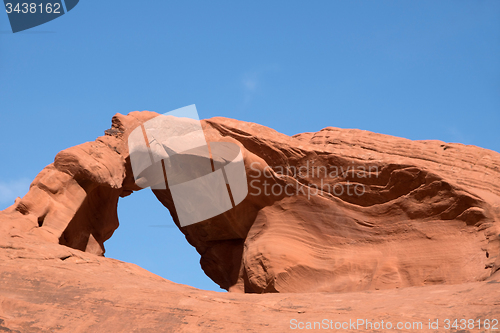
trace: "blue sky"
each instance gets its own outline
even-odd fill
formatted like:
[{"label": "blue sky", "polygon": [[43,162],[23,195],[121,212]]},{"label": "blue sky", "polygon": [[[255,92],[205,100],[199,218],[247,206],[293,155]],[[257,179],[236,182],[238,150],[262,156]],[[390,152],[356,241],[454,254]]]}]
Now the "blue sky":
[{"label": "blue sky", "polygon": [[[6,208],[26,192],[30,181],[60,150],[94,139],[109,127],[112,115],[137,110],[150,110],[162,113],[195,103],[201,118],[221,116],[259,123],[289,135],[328,127],[356,128],[413,139],[432,139],[475,145],[500,152],[500,1],[494,1],[246,1],[100,1],[82,0],[70,13],[38,27],[12,35],[6,14],[0,14],[0,157],[0,209]],[[106,244],[107,256],[135,263],[170,280],[205,289],[220,290],[199,268],[199,256],[174,226],[168,212],[147,189],[121,200],[119,208],[120,227]]]}]

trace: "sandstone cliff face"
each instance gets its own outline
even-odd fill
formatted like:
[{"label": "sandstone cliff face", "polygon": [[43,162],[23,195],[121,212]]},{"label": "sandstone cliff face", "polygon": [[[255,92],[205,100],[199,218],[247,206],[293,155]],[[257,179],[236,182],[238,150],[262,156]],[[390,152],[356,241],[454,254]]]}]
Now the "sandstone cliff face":
[{"label": "sandstone cliff face", "polygon": [[[304,133],[290,137],[260,125],[222,118],[213,118],[202,122],[207,142],[236,142],[242,149],[250,192],[245,200],[234,208],[209,220],[181,228],[187,240],[201,255],[201,265],[206,274],[223,288],[235,292],[260,293],[285,292],[345,292],[443,284],[457,284],[486,280],[500,268],[500,154],[476,147],[433,141],[414,141],[357,130],[347,130],[329,127],[315,133]],[[119,198],[141,189],[134,184],[127,144],[128,134],[139,125],[158,114],[144,111],[114,116],[112,126],[102,138],[62,151],[34,180],[27,195],[0,215],[0,233],[9,239],[18,237],[61,245],[98,255],[104,254],[104,243],[118,226],[116,209]],[[153,190],[179,226],[170,190]]]},{"label": "sandstone cliff face", "polygon": [[[328,331],[357,332],[386,331],[382,329],[374,329],[383,321],[396,327],[397,323],[402,323],[395,332],[446,332],[445,319],[465,318],[475,320],[475,329],[467,330],[473,332],[489,331],[484,329],[484,320],[498,319],[500,315],[500,277],[497,272],[488,281],[449,285],[439,285],[347,293],[320,293],[246,294],[205,291],[167,281],[132,264],[94,255],[63,246],[33,239],[25,235],[6,237],[2,233],[0,240],[0,332],[32,333],[47,332],[85,333],[92,332],[114,333],[119,332],[183,332],[187,333],[226,332],[289,332],[295,328],[327,322]],[[429,320],[440,323],[438,329],[429,329]],[[478,329],[478,318],[483,328]]]},{"label": "sandstone cliff face", "polygon": [[[34,180],[27,195],[0,214],[0,331],[11,332],[217,332],[221,331],[284,332],[321,323],[322,328],[372,332],[381,321],[410,325],[397,331],[427,331],[446,330],[445,319],[465,318],[483,322],[500,318],[499,290],[500,154],[480,148],[434,141],[412,141],[363,131],[331,128],[289,137],[259,125],[221,118],[203,121],[205,136],[209,142],[231,142],[239,145],[243,153],[249,189],[247,198],[234,208],[209,220],[181,228],[187,239],[201,254],[201,267],[218,285],[234,293],[208,292],[170,282],[131,264],[103,257],[104,243],[119,225],[116,211],[118,199],[139,190],[132,174],[127,138],[133,129],[157,115],[151,112],[133,112],[126,116],[117,114],[105,136],[61,152]],[[153,190],[179,226],[170,190]],[[284,294],[250,295],[237,293],[280,293]],[[429,327],[429,321],[439,321],[439,327]]]}]

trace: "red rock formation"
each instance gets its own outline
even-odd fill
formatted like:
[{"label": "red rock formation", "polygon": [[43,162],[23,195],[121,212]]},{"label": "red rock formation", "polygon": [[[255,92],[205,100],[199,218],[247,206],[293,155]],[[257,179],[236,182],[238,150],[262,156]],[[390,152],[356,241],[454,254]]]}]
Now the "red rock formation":
[{"label": "red rock formation", "polygon": [[[207,125],[223,137],[231,137],[241,143],[247,151],[263,159],[262,165],[269,166],[278,171],[268,178],[269,188],[275,183],[285,186],[290,183],[290,191],[299,195],[285,196],[248,197],[248,202],[239,209],[249,211],[248,233],[240,240],[221,241],[219,231],[209,232],[214,224],[230,227],[235,219],[230,212],[210,221],[186,227],[189,241],[202,251],[202,267],[220,286],[248,292],[272,292],[351,291],[450,283],[459,283],[484,280],[499,268],[500,204],[500,154],[476,147],[433,141],[413,141],[357,130],[326,128],[316,133],[303,133],[291,138],[261,126],[219,118],[206,121]],[[238,253],[231,269],[219,263],[228,261],[227,253]],[[325,176],[324,167],[329,171],[340,169],[340,175]],[[207,241],[219,241],[218,246],[204,247]],[[363,195],[354,195],[355,185],[363,189]],[[283,175],[286,167],[292,169],[291,176]],[[302,167],[303,175],[292,173]],[[350,168],[356,171],[341,173]],[[249,169],[249,180],[254,179]],[[309,164],[309,171],[303,168]]]},{"label": "red rock formation", "polygon": [[[2,231],[0,238],[0,332],[28,333],[51,332],[85,333],[92,332],[187,332],[191,333],[224,332],[290,332],[293,328],[306,327],[307,323],[327,322],[328,331],[357,332],[449,332],[454,319],[464,319],[473,320],[475,328],[462,331],[483,332],[486,321],[492,328],[492,319],[500,319],[500,277],[497,273],[487,281],[452,285],[440,285],[346,293],[245,294],[205,291],[167,281],[132,264],[98,256],[55,244],[32,239],[24,235],[6,237]],[[383,321],[386,328],[389,322],[395,328],[398,323],[402,329],[375,329]],[[438,321],[438,329],[429,329],[429,320],[434,323]],[[446,330],[446,319],[451,320]]]},{"label": "red rock formation", "polygon": [[23,230],[51,242],[60,244],[84,251],[100,255],[104,253],[103,243],[110,237],[118,226],[117,203],[120,196],[126,196],[139,189],[133,182],[133,178],[127,176],[131,169],[127,162],[128,152],[126,138],[129,132],[141,123],[157,115],[151,112],[135,112],[128,116],[116,115],[113,119],[113,127],[106,131],[106,135],[93,142],[88,142],[65,150],[56,155],[54,162],[42,170],[32,183],[29,192],[21,199],[16,200],[15,204],[6,210],[10,217],[18,219],[19,225],[23,225]]},{"label": "red rock formation", "polygon": [[[242,147],[249,185],[249,196],[236,207],[207,221],[181,228],[188,241],[201,255],[201,265],[206,274],[223,288],[231,291],[254,293],[283,292],[345,292],[442,284],[456,284],[486,280],[500,267],[500,154],[476,147],[432,141],[413,141],[357,130],[346,130],[329,127],[315,133],[304,133],[290,137],[260,125],[222,118],[202,121],[207,141],[233,142]],[[104,254],[104,243],[118,226],[116,208],[119,198],[138,190],[131,171],[127,141],[128,134],[135,128],[158,114],[144,111],[114,116],[112,128],[94,142],[90,142],[64,150],[34,180],[27,195],[0,215],[2,234],[46,241],[98,255]],[[170,211],[179,226],[169,189],[153,191],[158,198]]]}]

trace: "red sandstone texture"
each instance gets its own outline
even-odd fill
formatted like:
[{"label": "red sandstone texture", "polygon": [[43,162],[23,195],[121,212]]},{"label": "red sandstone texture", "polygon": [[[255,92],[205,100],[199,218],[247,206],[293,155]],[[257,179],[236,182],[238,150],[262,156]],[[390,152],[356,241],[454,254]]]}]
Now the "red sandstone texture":
[{"label": "red sandstone texture", "polygon": [[[243,152],[249,187],[248,197],[233,209],[206,221],[181,228],[188,242],[199,251],[204,272],[223,288],[233,292],[227,294],[203,291],[172,283],[132,265],[103,257],[104,243],[119,225],[116,211],[118,199],[141,189],[134,184],[127,144],[128,134],[135,128],[158,114],[145,111],[113,116],[112,128],[97,140],[64,150],[34,179],[28,194],[0,214],[0,331],[129,332],[133,331],[170,332],[253,331],[289,331],[292,318],[300,321],[365,319],[399,321],[422,321],[425,329],[430,318],[500,319],[499,295],[500,241],[500,154],[481,148],[437,141],[414,141],[363,131],[328,127],[316,133],[304,133],[290,137],[260,125],[222,118],[201,121],[208,142],[236,142]],[[153,191],[179,225],[170,191],[166,189]],[[251,295],[247,294],[282,293],[275,295]]]}]

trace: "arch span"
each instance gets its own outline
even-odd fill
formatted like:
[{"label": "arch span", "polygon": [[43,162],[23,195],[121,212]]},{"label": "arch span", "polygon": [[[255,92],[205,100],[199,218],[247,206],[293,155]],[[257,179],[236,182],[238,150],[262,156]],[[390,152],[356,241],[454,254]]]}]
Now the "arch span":
[{"label": "arch span", "polygon": [[[328,127],[316,133],[304,133],[290,137],[260,125],[222,118],[201,121],[208,142],[233,142],[241,147],[249,189],[247,197],[232,209],[199,223],[181,228],[169,188],[152,190],[156,197],[170,212],[176,224],[201,256],[200,264],[207,275],[224,289],[237,292],[288,292],[351,291],[402,287],[442,283],[458,283],[488,279],[500,266],[500,205],[500,154],[480,148],[434,141],[413,141],[362,131]],[[19,230],[29,236],[99,255],[104,255],[104,244],[118,227],[117,204],[119,199],[141,189],[134,182],[127,143],[128,135],[137,127],[159,114],[143,111],[113,116],[112,127],[97,139],[62,151],[34,180],[28,193],[2,214]]]}]

